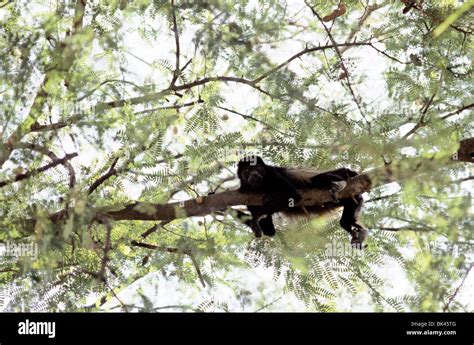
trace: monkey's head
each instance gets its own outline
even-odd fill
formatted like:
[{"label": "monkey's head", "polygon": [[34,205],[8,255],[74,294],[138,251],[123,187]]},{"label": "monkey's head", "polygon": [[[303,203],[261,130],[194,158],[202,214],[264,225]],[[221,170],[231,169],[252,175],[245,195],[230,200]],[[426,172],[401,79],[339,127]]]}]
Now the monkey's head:
[{"label": "monkey's head", "polygon": [[263,187],[263,184],[266,173],[266,166],[261,157],[254,155],[243,157],[240,161],[239,160],[237,173],[241,183],[241,190],[246,190],[244,189],[255,191]]}]

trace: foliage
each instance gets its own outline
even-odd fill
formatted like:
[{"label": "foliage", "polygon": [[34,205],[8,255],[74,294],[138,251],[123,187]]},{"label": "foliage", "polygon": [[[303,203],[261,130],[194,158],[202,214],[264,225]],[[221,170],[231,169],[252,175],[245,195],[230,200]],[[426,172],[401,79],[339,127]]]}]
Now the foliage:
[{"label": "foliage", "polygon": [[[320,21],[313,11],[322,17],[334,11],[340,1],[229,0],[203,1],[49,1],[38,0],[0,4],[0,240],[9,245],[37,244],[38,256],[0,256],[0,283],[11,298],[0,307],[7,311],[180,310],[186,311],[291,310],[459,311],[472,309],[472,302],[458,297],[458,289],[474,263],[471,204],[472,170],[467,163],[447,164],[445,159],[456,151],[459,140],[473,136],[473,54],[472,9],[461,15],[457,1],[419,1],[417,7],[403,14],[404,3],[395,0],[345,1],[346,13],[329,22]],[[119,208],[134,201],[167,203],[236,188],[235,162],[243,152],[258,152],[274,164],[307,166],[329,169],[346,166],[361,172],[409,157],[433,158],[433,168],[419,175],[414,164],[402,168],[413,172],[411,177],[370,191],[362,220],[370,230],[369,247],[361,253],[350,251],[329,253],[349,241],[335,219],[291,223],[279,218],[276,238],[256,240],[230,209],[206,216],[158,223],[132,220],[115,222],[100,218],[100,210]],[[453,13],[459,14],[437,38],[434,30]],[[163,296],[176,296],[176,306],[162,301]],[[78,153],[77,157],[60,161],[68,153]],[[52,216],[66,209],[62,218]],[[152,249],[135,244],[149,244]]]}]

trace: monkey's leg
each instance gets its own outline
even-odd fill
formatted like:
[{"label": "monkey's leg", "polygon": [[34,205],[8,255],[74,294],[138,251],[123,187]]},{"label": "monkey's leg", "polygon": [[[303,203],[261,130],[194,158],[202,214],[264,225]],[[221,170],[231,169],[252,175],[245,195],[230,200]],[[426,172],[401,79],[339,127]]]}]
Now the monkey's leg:
[{"label": "monkey's leg", "polygon": [[252,218],[251,219],[246,221],[245,224],[246,224],[251,228],[254,233],[255,237],[259,238],[262,237],[262,230],[260,227],[260,219],[264,214],[263,215],[263,210],[261,206],[248,206],[247,208],[250,213]]},{"label": "monkey's leg", "polygon": [[258,223],[259,227],[265,236],[274,236],[276,232],[272,219],[272,215],[268,213],[268,215],[261,216]]},{"label": "monkey's leg", "polygon": [[265,213],[264,207],[258,206],[248,206],[248,210],[251,212],[252,218],[244,223],[250,226],[254,233],[257,238],[261,237],[262,233],[268,236],[274,236],[276,232],[272,219],[272,213]]},{"label": "monkey's leg", "polygon": [[368,234],[366,229],[362,225],[358,223],[358,218],[363,205],[363,199],[361,195],[357,195],[352,198],[342,199],[341,203],[344,207],[342,216],[340,222],[341,227],[345,229],[351,236],[351,245],[361,248],[363,241],[367,238]]}]

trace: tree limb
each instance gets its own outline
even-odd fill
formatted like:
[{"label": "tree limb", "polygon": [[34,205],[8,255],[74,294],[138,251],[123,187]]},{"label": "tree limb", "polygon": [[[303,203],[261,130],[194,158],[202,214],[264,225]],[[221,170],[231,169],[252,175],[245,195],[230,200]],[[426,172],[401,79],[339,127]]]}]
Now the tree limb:
[{"label": "tree limb", "polygon": [[34,170],[28,171],[25,173],[17,174],[14,178],[13,180],[7,181],[0,181],[0,188],[12,183],[26,179],[32,176],[47,170],[61,164],[63,165],[69,160],[79,155],[76,153],[72,153],[70,154],[66,154],[63,158],[55,159],[50,163],[44,166]]},{"label": "tree limb", "polygon": [[453,294],[449,299],[445,306],[444,305],[443,312],[444,312],[448,311],[450,305],[458,293],[460,289],[463,285],[472,268],[474,267],[474,264],[471,264],[466,273],[463,279],[460,284],[456,289]]},{"label": "tree limb", "polygon": [[[346,79],[346,83],[349,90],[352,96],[353,100],[357,107],[362,117],[366,123],[368,127],[369,133],[371,127],[369,122],[362,109],[362,107],[359,101],[351,84],[349,77],[349,72],[346,66],[345,67],[344,59],[340,50],[339,47],[340,44],[337,44],[333,36],[330,31],[324,23],[323,19],[321,17],[313,7],[305,0],[305,4],[310,8],[313,14],[317,17],[327,34],[329,39],[332,43],[340,62],[343,73],[344,79]],[[372,46],[371,44],[367,44]]]},{"label": "tree limb", "polygon": [[180,49],[179,34],[177,25],[175,1],[171,0],[172,14],[173,29],[175,40],[176,49],[175,53],[176,57],[175,59],[176,65],[170,85],[173,87],[179,76],[180,72]]}]

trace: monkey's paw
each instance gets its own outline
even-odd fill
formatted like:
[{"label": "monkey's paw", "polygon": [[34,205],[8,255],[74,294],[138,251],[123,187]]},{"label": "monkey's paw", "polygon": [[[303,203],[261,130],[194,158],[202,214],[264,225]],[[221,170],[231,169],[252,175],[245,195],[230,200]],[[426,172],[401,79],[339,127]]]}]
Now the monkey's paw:
[{"label": "monkey's paw", "polygon": [[363,242],[367,239],[368,235],[368,231],[362,227],[358,227],[354,226],[351,232],[352,239],[351,240],[351,246],[355,248],[361,249],[367,247],[367,245],[363,245]]}]

